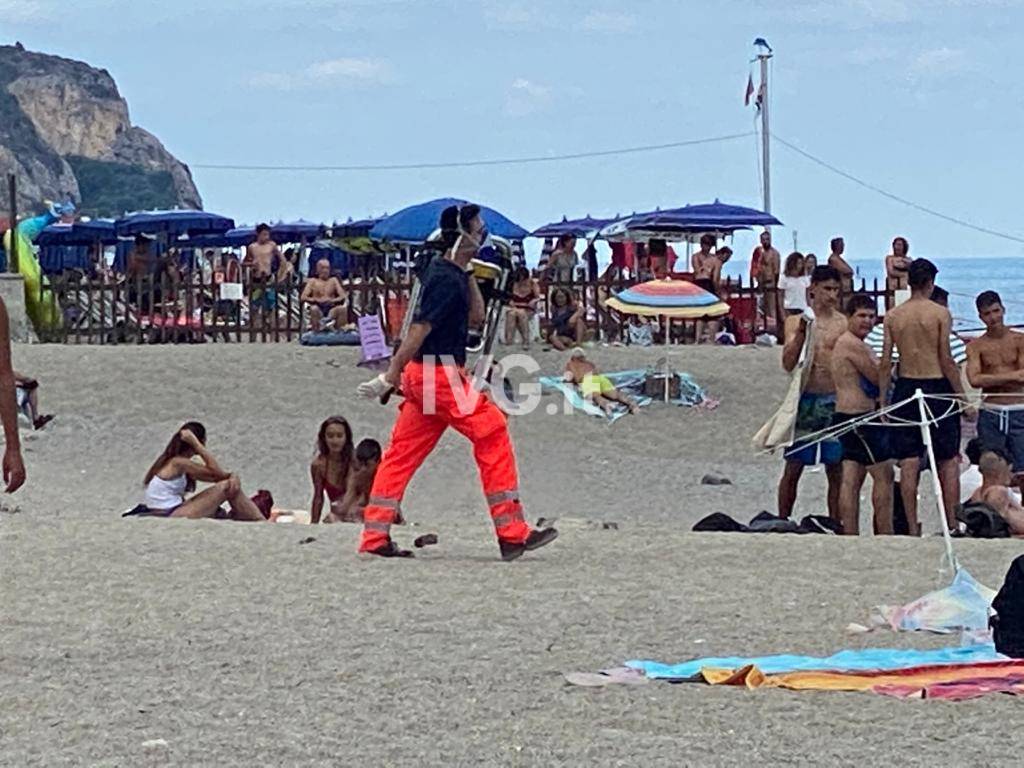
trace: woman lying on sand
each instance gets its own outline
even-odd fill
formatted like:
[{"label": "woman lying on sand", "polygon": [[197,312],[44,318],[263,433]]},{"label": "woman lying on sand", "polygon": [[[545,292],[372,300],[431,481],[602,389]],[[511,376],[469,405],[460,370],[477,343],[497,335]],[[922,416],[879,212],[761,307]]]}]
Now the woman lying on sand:
[{"label": "woman lying on sand", "polygon": [[[169,517],[202,518],[217,516],[221,509],[221,504],[227,502],[231,510],[230,518],[239,521],[265,521],[264,516],[253,502],[242,492],[239,479],[222,469],[210,452],[205,448],[206,430],[199,422],[187,422],[172,438],[163,452],[150,468],[143,481],[146,487],[144,505],[150,514]],[[197,482],[214,483],[210,487],[186,500],[186,494],[195,491]]]},{"label": "woman lying on sand", "polygon": [[323,498],[326,493],[329,505],[340,502],[345,494],[354,449],[351,429],[347,421],[339,416],[331,416],[320,425],[317,438],[317,454],[310,465],[310,471],[313,488],[313,496],[310,509],[312,525],[320,523],[323,506]]}]

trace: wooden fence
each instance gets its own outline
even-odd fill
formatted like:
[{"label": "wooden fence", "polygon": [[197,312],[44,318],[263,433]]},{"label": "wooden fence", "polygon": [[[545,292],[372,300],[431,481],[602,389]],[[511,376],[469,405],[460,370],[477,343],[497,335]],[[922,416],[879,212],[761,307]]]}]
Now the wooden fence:
[{"label": "wooden fence", "polygon": [[[63,321],[58,327],[39,333],[42,341],[82,344],[239,342],[292,342],[309,330],[308,310],[299,299],[301,286],[296,280],[281,283],[248,280],[229,291],[216,281],[155,279],[103,280],[71,275],[52,278],[42,290],[44,302],[49,292],[57,303]],[[628,319],[605,306],[605,300],[636,281],[618,278],[561,282],[540,282],[542,298],[538,310],[542,334],[550,327],[551,307],[548,298],[557,287],[567,289],[584,309],[587,324],[597,340],[629,342]],[[733,310],[724,322],[740,343],[749,343],[762,334],[779,335],[782,326],[775,319],[783,315],[780,291],[744,285],[742,281],[729,280],[722,284],[721,295]],[[386,274],[383,280],[362,281],[358,279],[342,281],[349,296],[349,321],[363,314],[382,313],[389,338],[397,337],[411,294],[411,280]],[[694,343],[701,320],[676,320],[668,325],[669,340],[678,343]],[[881,314],[891,296],[875,282],[870,288],[863,280],[857,291],[875,299]],[[655,341],[664,342],[665,326],[653,327]]]}]

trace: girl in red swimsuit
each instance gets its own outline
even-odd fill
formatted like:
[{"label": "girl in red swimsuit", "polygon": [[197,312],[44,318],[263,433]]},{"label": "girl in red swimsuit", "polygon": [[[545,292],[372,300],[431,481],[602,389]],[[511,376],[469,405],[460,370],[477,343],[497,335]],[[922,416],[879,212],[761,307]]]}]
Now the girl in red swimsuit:
[{"label": "girl in red swimsuit", "polygon": [[317,441],[317,455],[312,462],[310,470],[313,487],[313,497],[310,510],[312,524],[320,523],[323,506],[323,498],[326,493],[329,504],[341,500],[345,493],[347,481],[353,453],[353,444],[351,428],[346,420],[339,416],[331,416],[320,425]]}]

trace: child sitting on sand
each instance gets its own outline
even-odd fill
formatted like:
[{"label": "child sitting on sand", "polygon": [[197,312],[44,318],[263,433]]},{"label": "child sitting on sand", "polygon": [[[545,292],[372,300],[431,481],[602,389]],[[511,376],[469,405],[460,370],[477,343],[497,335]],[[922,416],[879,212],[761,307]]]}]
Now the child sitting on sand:
[{"label": "child sitting on sand", "polygon": [[[169,517],[204,518],[220,516],[222,503],[227,502],[231,509],[230,518],[239,521],[265,521],[265,516],[256,505],[242,492],[239,479],[222,468],[205,446],[206,430],[200,422],[188,422],[178,430],[144,477],[145,492],[144,503],[127,514],[134,514]],[[197,482],[214,483],[210,487],[186,500],[186,495],[195,490]]]},{"label": "child sitting on sand", "polygon": [[313,495],[310,511],[311,524],[320,523],[323,506],[323,498],[325,493],[330,506],[342,500],[346,492],[349,472],[353,454],[353,442],[351,429],[347,421],[339,416],[331,416],[320,425],[317,438],[317,454],[311,465],[310,470],[313,487]]},{"label": "child sitting on sand", "polygon": [[[382,453],[380,444],[374,439],[363,439],[356,448],[354,460],[348,476],[345,494],[339,501],[331,503],[331,513],[325,518],[324,523],[349,522],[363,522],[363,509],[368,502],[370,493]],[[404,522],[399,514],[396,519],[396,525]]]}]

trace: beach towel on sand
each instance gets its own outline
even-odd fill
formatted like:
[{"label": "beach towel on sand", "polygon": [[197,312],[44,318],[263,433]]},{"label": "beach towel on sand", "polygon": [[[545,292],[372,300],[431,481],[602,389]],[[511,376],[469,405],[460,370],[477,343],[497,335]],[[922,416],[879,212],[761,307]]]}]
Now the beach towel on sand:
[{"label": "beach towel on sand", "polygon": [[849,672],[879,670],[885,671],[932,665],[977,663],[1004,660],[992,644],[979,645],[928,650],[902,649],[878,649],[844,650],[827,657],[791,655],[778,655],[758,657],[712,657],[695,659],[677,664],[666,664],[653,661],[634,660],[626,662],[626,666],[643,672],[647,677],[681,682],[702,680],[701,671],[707,668],[716,669],[739,670],[745,667],[755,667],[765,674],[780,674],[805,671]]},{"label": "beach towel on sand", "polygon": [[[572,407],[594,416],[606,418],[612,423],[628,412],[626,406],[615,403],[611,414],[606,414],[598,406],[582,397],[579,387],[566,381],[560,376],[543,376],[538,379],[544,391],[560,391]],[[637,369],[601,374],[609,379],[616,389],[628,395],[640,406],[647,406],[652,402],[652,398],[643,395],[643,387],[648,371],[644,369]],[[680,396],[669,401],[678,405],[692,407],[704,404],[708,399],[704,391],[687,373],[675,373],[680,382]]]},{"label": "beach towel on sand", "polygon": [[814,323],[810,322],[806,328],[805,342],[796,367],[792,372],[789,387],[781,404],[777,410],[753,437],[752,442],[755,448],[768,451],[793,444],[799,404],[813,361],[813,351]]}]

